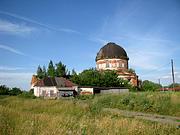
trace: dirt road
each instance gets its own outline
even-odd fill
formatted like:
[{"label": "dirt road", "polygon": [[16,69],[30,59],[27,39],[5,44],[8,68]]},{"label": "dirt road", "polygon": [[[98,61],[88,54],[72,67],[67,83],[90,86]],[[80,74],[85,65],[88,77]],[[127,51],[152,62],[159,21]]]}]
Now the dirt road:
[{"label": "dirt road", "polygon": [[157,122],[169,124],[173,124],[174,125],[178,128],[180,128],[180,117],[176,117],[164,115],[151,114],[139,112],[131,111],[116,109],[108,108],[104,108],[103,111],[108,111],[108,112],[117,114],[128,117],[133,117],[143,119]]}]

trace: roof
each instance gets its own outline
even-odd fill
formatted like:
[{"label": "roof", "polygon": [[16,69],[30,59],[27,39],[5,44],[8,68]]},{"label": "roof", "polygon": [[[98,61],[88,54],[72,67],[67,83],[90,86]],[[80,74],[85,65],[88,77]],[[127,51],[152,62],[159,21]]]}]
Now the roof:
[{"label": "roof", "polygon": [[38,81],[38,77],[37,79],[36,75],[33,75],[31,81],[31,85],[36,84]]},{"label": "roof", "polygon": [[100,49],[101,50],[97,53],[96,60],[97,61],[103,59],[108,59],[117,58],[122,59],[129,60],[129,59],[125,50],[120,46],[112,42],[110,42],[108,43]]},{"label": "roof", "polygon": [[62,87],[69,87],[78,86],[72,82],[71,81],[66,79],[67,78],[59,77],[45,77],[44,79],[38,80],[36,84],[34,86],[44,87],[48,86],[47,87],[51,86]]},{"label": "roof", "polygon": [[56,83],[57,83],[57,87],[67,87],[78,86],[69,80],[65,78],[61,77],[55,77]]},{"label": "roof", "polygon": [[49,77],[45,77],[44,79],[40,79],[35,85],[36,86],[41,86],[39,87],[48,86],[56,86],[57,84],[55,80],[55,78]]}]

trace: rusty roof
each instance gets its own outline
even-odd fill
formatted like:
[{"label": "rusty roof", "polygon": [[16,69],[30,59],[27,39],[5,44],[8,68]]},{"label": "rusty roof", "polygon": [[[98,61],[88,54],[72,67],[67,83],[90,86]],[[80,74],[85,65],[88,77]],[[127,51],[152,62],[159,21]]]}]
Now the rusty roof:
[{"label": "rusty roof", "polygon": [[125,50],[120,46],[112,42],[110,42],[108,43],[100,49],[101,50],[97,53],[96,60],[97,61],[103,59],[108,59],[117,58],[122,59],[129,60],[129,59]]}]

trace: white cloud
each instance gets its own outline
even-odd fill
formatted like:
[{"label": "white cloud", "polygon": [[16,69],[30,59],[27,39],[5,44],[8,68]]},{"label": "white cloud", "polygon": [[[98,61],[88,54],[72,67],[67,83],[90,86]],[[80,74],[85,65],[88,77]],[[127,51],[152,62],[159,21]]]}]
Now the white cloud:
[{"label": "white cloud", "polygon": [[161,77],[163,79],[170,79],[172,77],[170,75],[166,75]]},{"label": "white cloud", "polygon": [[30,88],[30,84],[31,78],[33,74],[34,73],[24,72],[9,73],[7,72],[0,72],[0,85],[7,85],[9,87],[21,87],[19,88],[28,90]]},{"label": "white cloud", "polygon": [[31,33],[36,30],[34,27],[31,27],[24,24],[13,23],[9,21],[4,20],[0,20],[0,33],[4,33],[16,35],[19,34],[24,35],[22,34],[27,34]]},{"label": "white cloud", "polygon": [[89,37],[88,39],[95,42],[103,44],[105,44],[109,41],[96,37]]},{"label": "white cloud", "polygon": [[47,61],[47,59],[37,57],[26,54],[14,48],[10,47],[9,46],[0,44],[0,49],[10,52],[16,54],[21,55],[34,60],[43,61]]},{"label": "white cloud", "polygon": [[20,55],[21,55],[25,56],[26,55],[22,52],[14,48],[10,47],[9,46],[0,44],[0,49],[2,49],[10,52],[13,53]]},{"label": "white cloud", "polygon": [[18,67],[12,67],[4,66],[0,66],[0,70],[5,71],[11,71],[22,70],[26,68]]},{"label": "white cloud", "polygon": [[0,11],[0,14],[7,15],[13,17],[17,19],[23,20],[27,22],[28,22],[38,25],[47,29],[55,31],[59,31],[68,33],[81,34],[81,33],[75,30],[67,28],[57,28],[47,24],[42,23],[32,19],[22,16],[12,13],[3,11]]},{"label": "white cloud", "polygon": [[55,29],[57,30],[69,33],[72,33],[81,34],[81,33],[75,30],[66,28],[61,28],[59,29]]}]

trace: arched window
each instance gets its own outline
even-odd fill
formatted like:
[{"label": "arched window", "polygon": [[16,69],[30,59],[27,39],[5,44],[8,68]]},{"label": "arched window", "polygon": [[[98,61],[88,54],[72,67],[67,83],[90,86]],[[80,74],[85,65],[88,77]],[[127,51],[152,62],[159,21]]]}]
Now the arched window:
[{"label": "arched window", "polygon": [[126,64],[122,63],[122,67],[125,67],[125,65]]},{"label": "arched window", "polygon": [[122,67],[121,62],[118,62],[118,67],[121,68]]}]

